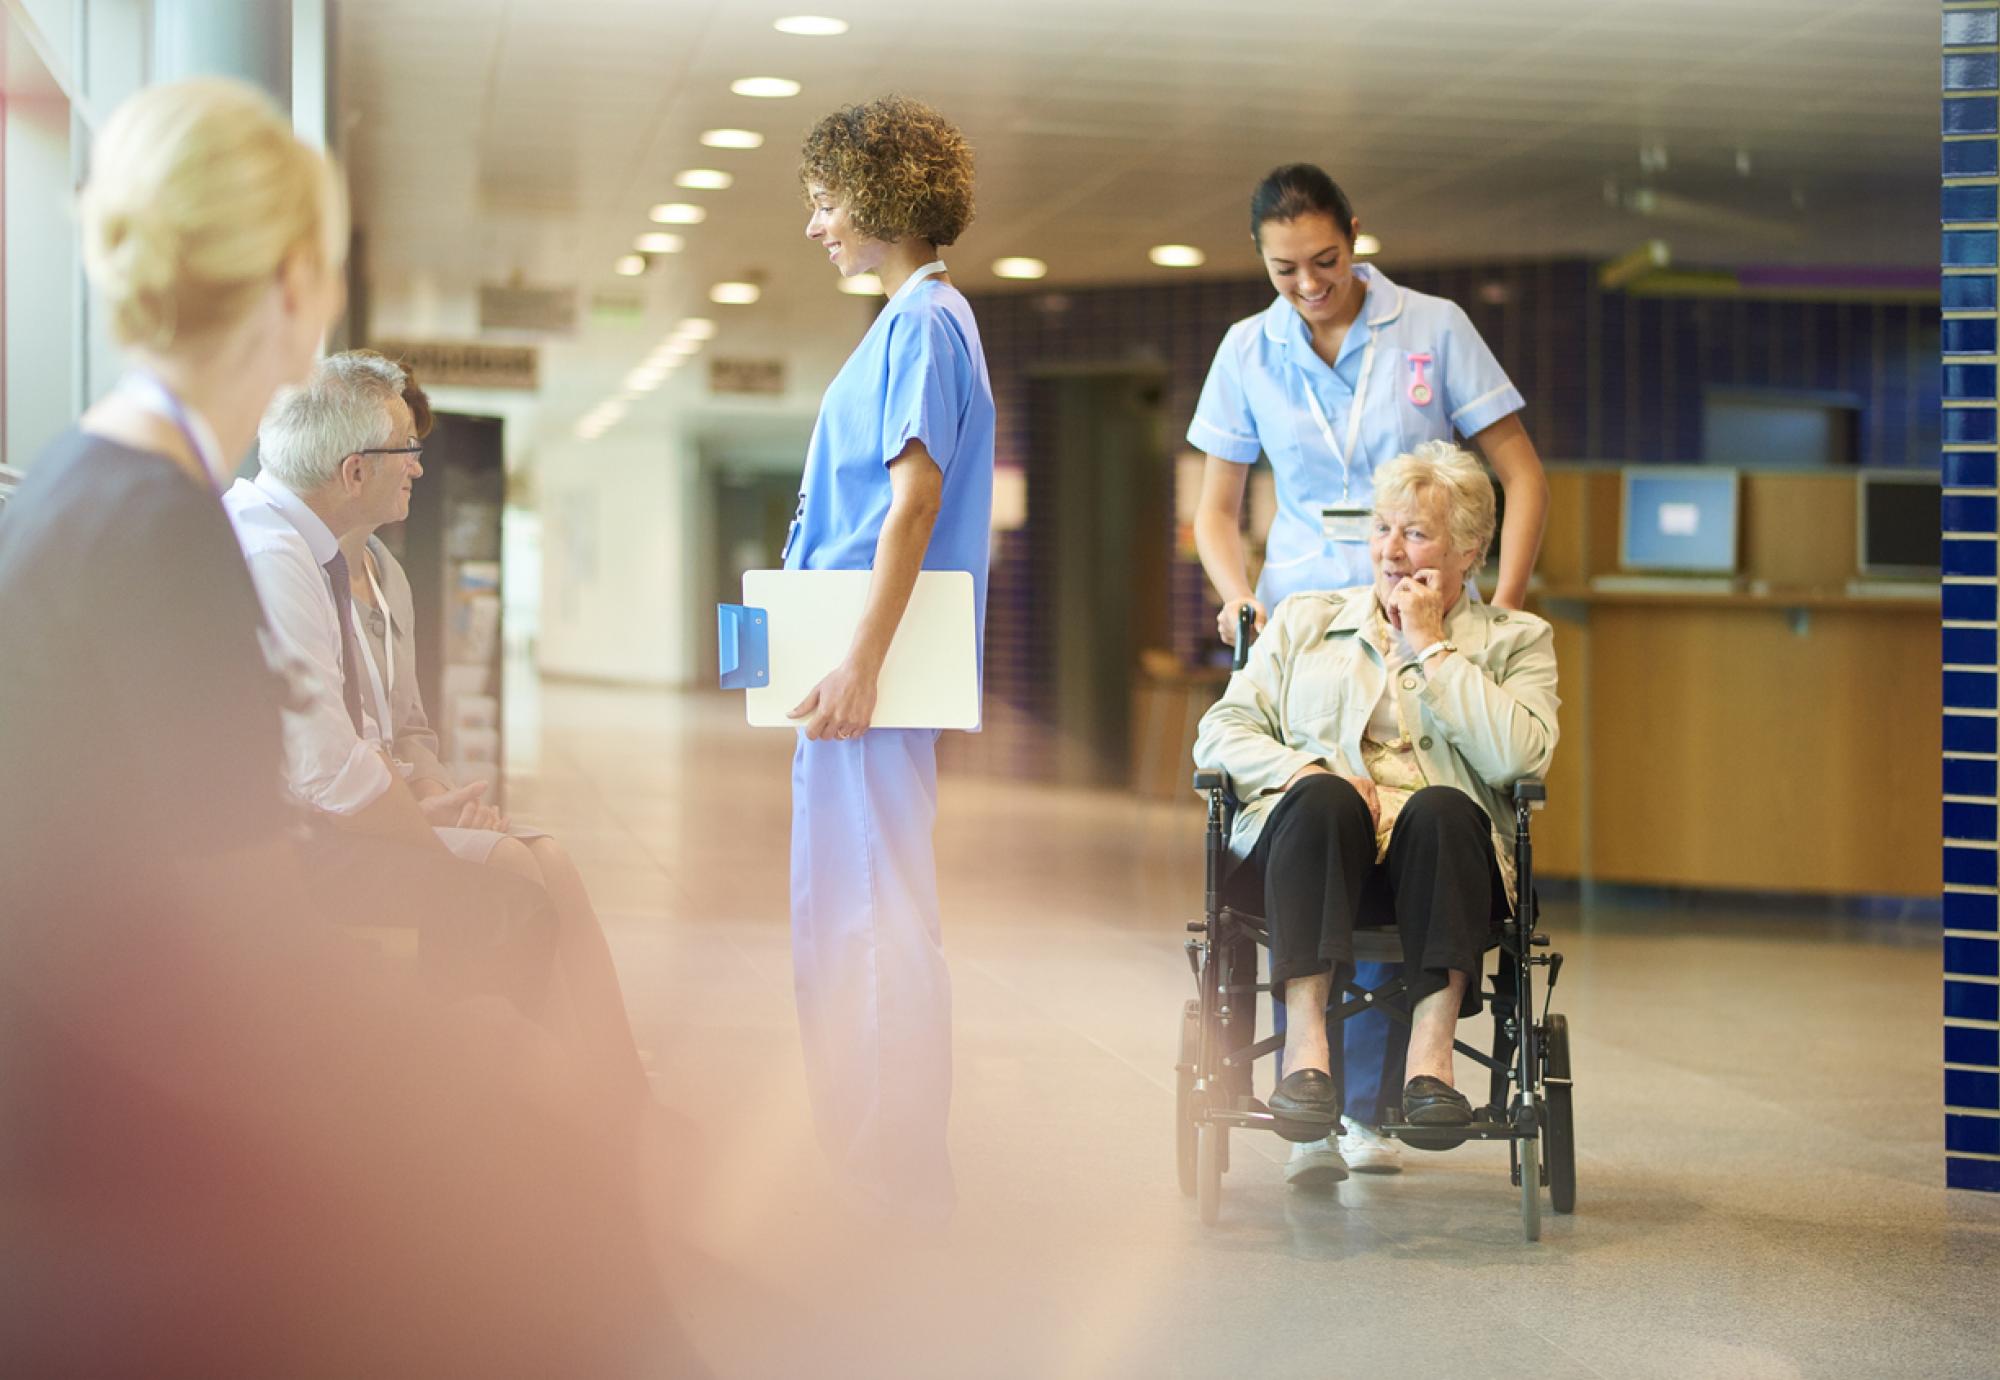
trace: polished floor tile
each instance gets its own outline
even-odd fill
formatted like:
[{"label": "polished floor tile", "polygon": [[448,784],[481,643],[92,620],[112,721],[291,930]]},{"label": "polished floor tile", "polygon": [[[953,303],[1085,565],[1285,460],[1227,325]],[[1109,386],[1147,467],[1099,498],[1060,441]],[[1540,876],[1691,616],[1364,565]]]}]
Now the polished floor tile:
[{"label": "polished floor tile", "polygon": [[695,1120],[703,1147],[684,1167],[687,1205],[672,1269],[676,1306],[720,1376],[1155,1377],[1466,1374],[1535,1377],[1969,1376],[1994,1374],[2000,1350],[2000,1199],[1943,1190],[1938,954],[1935,929],[1688,897],[1594,896],[1544,907],[1567,964],[1554,1000],[1573,1026],[1580,1188],[1575,1217],[1546,1217],[1543,1242],[1524,1244],[1502,1146],[1406,1156],[1408,1172],[1305,1197],[1280,1182],[1285,1145],[1271,1137],[1235,1137],[1220,1224],[1204,1230],[1174,1181],[1171,1129],[1175,1021],[1192,985],[1180,944],[1201,903],[1200,810],[1122,796],[946,775],[937,840],[956,1008],[953,1146],[963,1205],[945,1241],[894,1241],[843,1212],[811,1139],[793,1014],[786,917],[789,737],[744,728],[732,698],[523,683],[512,697],[510,807],[568,841],[602,909],[659,1098]]}]

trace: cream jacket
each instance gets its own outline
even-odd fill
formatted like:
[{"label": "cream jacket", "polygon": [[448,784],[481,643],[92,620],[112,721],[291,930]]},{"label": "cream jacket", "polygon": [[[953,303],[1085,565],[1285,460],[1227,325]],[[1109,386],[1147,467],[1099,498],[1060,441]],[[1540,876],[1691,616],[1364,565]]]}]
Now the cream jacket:
[{"label": "cream jacket", "polygon": [[1511,783],[1547,771],[1557,739],[1557,672],[1551,626],[1539,617],[1461,598],[1446,618],[1446,635],[1458,651],[1432,656],[1428,670],[1414,663],[1391,668],[1366,634],[1375,605],[1372,585],[1343,590],[1292,595],[1278,606],[1242,669],[1201,722],[1193,754],[1197,767],[1223,770],[1241,802],[1231,840],[1232,852],[1248,855],[1290,777],[1309,765],[1323,765],[1345,776],[1366,776],[1360,745],[1367,723],[1392,673],[1426,781],[1462,789],[1487,811],[1501,858],[1509,858],[1514,831]]}]

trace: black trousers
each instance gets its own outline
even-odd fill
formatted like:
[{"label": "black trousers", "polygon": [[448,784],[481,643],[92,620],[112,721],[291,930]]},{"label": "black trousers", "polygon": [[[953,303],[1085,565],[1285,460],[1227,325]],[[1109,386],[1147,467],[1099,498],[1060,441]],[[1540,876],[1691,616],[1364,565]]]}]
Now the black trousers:
[{"label": "black trousers", "polygon": [[1460,1014],[1468,1017],[1479,1010],[1478,973],[1491,924],[1505,914],[1506,902],[1486,813],[1470,796],[1452,787],[1427,787],[1413,794],[1395,821],[1386,861],[1377,864],[1374,827],[1364,798],[1346,779],[1330,775],[1313,775],[1293,786],[1273,811],[1242,870],[1262,879],[1273,982],[1333,971],[1337,989],[1353,966],[1353,935],[1356,927],[1394,923],[1401,937],[1410,1005],[1446,987],[1451,970],[1473,974]]},{"label": "black trousers", "polygon": [[427,988],[446,1000],[478,995],[502,996],[531,1020],[543,1017],[554,973],[557,921],[553,906],[543,888],[500,869],[458,859],[439,847],[426,847],[316,824],[300,852],[310,893],[322,900],[324,913],[336,923],[407,928],[417,931],[420,975]]}]

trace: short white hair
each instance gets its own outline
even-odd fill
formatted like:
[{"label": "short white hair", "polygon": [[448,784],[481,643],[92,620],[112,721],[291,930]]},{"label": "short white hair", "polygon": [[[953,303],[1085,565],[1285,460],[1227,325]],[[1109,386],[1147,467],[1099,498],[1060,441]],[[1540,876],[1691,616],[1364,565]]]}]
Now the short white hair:
[{"label": "short white hair", "polygon": [[408,378],[397,363],[371,351],[354,351],[331,356],[317,363],[304,385],[282,390],[264,416],[258,434],[260,466],[295,494],[310,494],[333,480],[346,456],[385,445],[394,429],[389,405],[401,397]]},{"label": "short white hair", "polygon": [[1391,461],[1374,475],[1375,510],[1416,508],[1427,492],[1439,492],[1445,501],[1447,531],[1452,549],[1460,553],[1474,553],[1477,557],[1472,569],[1477,570],[1484,562],[1496,527],[1496,502],[1492,482],[1478,457],[1447,441],[1435,440],[1423,443]]}]

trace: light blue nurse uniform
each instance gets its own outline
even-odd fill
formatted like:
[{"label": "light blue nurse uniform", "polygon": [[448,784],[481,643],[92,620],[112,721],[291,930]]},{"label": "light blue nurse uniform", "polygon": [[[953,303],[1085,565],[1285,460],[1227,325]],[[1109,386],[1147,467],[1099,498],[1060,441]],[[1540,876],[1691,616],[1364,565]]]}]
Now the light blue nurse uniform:
[{"label": "light blue nurse uniform", "polygon": [[[1278,502],[1256,595],[1267,610],[1294,591],[1344,588],[1373,581],[1366,542],[1331,541],[1325,534],[1321,510],[1342,504],[1364,508],[1373,504],[1373,471],[1421,442],[1470,436],[1525,407],[1525,402],[1460,307],[1448,300],[1400,287],[1372,265],[1356,265],[1367,296],[1331,367],[1313,350],[1307,323],[1285,298],[1231,327],[1217,352],[1186,437],[1191,447],[1243,466],[1269,456]],[[1309,387],[1328,425],[1323,430],[1306,395]]]},{"label": "light blue nurse uniform", "polygon": [[[1255,595],[1268,611],[1289,594],[1373,583],[1367,542],[1330,539],[1322,513],[1335,506],[1369,508],[1374,500],[1373,471],[1422,442],[1471,436],[1523,408],[1526,404],[1461,308],[1448,300],[1400,287],[1371,264],[1353,270],[1366,286],[1364,302],[1331,367],[1312,349],[1309,327],[1286,298],[1231,327],[1217,352],[1186,438],[1189,444],[1222,460],[1247,466],[1268,455],[1278,502]],[[1345,1115],[1371,1126],[1383,1121],[1385,1094],[1400,1095],[1405,1032],[1378,1009],[1329,1025],[1330,1044],[1342,1061]],[[1361,964],[1355,978],[1372,988],[1395,971],[1393,965]],[[1284,1029],[1283,1005],[1274,1002],[1276,1026]]]},{"label": "light blue nurse uniform", "polygon": [[[933,1221],[949,1213],[955,1197],[945,1137],[951,1089],[951,992],[942,946],[932,836],[936,810],[935,730],[872,729],[849,740],[798,738],[793,767],[792,928],[795,984],[809,1089],[821,1145],[849,1185],[892,1212]],[[824,395],[807,459],[798,514],[785,552],[786,569],[871,569],[892,496],[889,463],[919,439],[943,473],[943,496],[923,568],[971,572],[982,642],[989,551],[995,431],[992,391],[972,310],[958,289],[935,280],[936,263],[912,278],[885,306]]]}]

